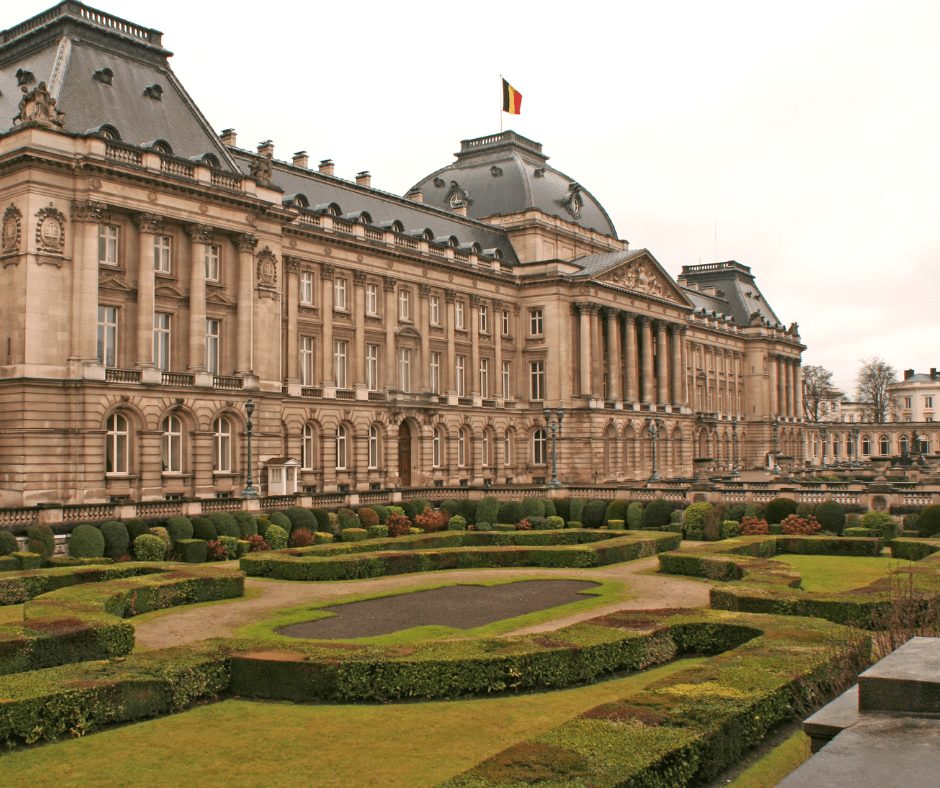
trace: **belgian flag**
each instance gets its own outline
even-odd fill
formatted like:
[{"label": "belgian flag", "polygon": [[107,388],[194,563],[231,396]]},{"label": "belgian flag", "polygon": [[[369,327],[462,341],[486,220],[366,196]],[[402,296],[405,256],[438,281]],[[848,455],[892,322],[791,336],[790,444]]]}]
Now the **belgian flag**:
[{"label": "belgian flag", "polygon": [[521,107],[522,95],[517,91],[504,79],[502,79],[503,107],[503,111],[510,114],[517,115],[521,113]]}]

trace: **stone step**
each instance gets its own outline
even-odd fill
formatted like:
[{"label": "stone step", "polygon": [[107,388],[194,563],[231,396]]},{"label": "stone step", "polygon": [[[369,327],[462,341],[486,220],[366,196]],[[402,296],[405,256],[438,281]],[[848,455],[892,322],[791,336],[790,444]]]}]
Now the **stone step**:
[{"label": "stone step", "polygon": [[859,676],[858,693],[858,712],[889,712],[909,714],[940,714],[940,638],[915,637],[874,665]]}]

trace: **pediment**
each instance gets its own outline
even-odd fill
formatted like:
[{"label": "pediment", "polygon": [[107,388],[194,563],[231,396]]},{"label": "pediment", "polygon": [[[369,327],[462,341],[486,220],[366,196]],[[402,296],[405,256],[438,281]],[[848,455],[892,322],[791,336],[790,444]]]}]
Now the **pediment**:
[{"label": "pediment", "polygon": [[690,305],[688,301],[671,278],[651,255],[644,254],[617,265],[592,277],[595,281],[607,283],[631,292],[668,301],[685,306]]},{"label": "pediment", "polygon": [[155,296],[173,298],[183,298],[184,296],[183,292],[176,287],[171,285],[163,285],[155,287]]},{"label": "pediment", "polygon": [[419,339],[421,338],[421,334],[415,328],[406,325],[401,327],[397,330],[396,335],[400,337],[409,337]]},{"label": "pediment", "polygon": [[125,292],[130,292],[131,288],[124,282],[112,275],[108,275],[99,279],[98,285],[99,289],[106,289],[117,290]]},{"label": "pediment", "polygon": [[206,298],[206,303],[221,306],[233,306],[236,304],[233,300],[226,297],[220,293],[211,293]]}]

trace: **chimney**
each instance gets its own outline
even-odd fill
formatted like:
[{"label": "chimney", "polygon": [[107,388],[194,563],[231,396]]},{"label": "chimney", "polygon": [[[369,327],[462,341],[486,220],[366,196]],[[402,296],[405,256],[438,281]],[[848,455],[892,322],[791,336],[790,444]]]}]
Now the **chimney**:
[{"label": "chimney", "polygon": [[263,157],[270,159],[272,159],[274,154],[274,145],[271,140],[267,140],[260,143],[257,147],[258,154]]},{"label": "chimney", "polygon": [[419,189],[413,189],[405,195],[406,199],[409,199],[416,202],[424,203],[423,194]]},{"label": "chimney", "polygon": [[230,128],[223,130],[219,136],[224,145],[234,147],[236,144],[236,133],[234,129]]},{"label": "chimney", "polygon": [[302,168],[308,168],[309,161],[309,157],[306,151],[299,151],[293,154],[292,161],[293,165]]},{"label": "chimney", "polygon": [[356,175],[356,183],[361,186],[367,187],[371,187],[371,174],[367,171],[362,171]]},{"label": "chimney", "polygon": [[915,373],[915,369],[909,369],[904,371],[904,379],[905,381],[913,377]]},{"label": "chimney", "polygon": [[454,208],[454,213],[460,216],[467,217],[467,207],[466,203],[461,205]]},{"label": "chimney", "polygon": [[937,368],[931,368],[930,373],[931,380],[936,380],[937,378]]},{"label": "chimney", "polygon": [[319,172],[326,175],[333,176],[334,172],[334,162],[330,159],[325,159],[320,162],[319,167]]}]

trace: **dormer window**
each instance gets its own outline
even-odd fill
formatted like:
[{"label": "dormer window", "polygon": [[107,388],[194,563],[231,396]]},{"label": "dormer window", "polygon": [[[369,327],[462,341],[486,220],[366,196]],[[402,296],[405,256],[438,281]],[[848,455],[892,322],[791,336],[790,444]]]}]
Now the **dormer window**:
[{"label": "dormer window", "polygon": [[161,85],[155,83],[155,84],[148,86],[144,89],[143,95],[154,100],[161,101],[164,90]]},{"label": "dormer window", "polygon": [[219,159],[215,155],[211,153],[206,153],[202,158],[203,162],[210,167],[219,169],[221,166]]},{"label": "dormer window", "polygon": [[94,129],[90,129],[86,134],[97,136],[108,140],[121,141],[121,136],[116,127],[109,124],[104,124]]},{"label": "dormer window", "polygon": [[109,68],[105,67],[94,72],[94,79],[105,85],[112,85],[113,77],[113,71]]}]

